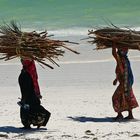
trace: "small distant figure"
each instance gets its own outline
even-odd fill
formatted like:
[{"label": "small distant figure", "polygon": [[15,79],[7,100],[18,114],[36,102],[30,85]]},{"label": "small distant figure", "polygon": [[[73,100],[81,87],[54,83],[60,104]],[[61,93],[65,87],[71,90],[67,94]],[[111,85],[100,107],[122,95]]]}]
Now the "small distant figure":
[{"label": "small distant figure", "polygon": [[[115,116],[115,120],[128,119],[134,119],[133,112],[132,114],[132,109],[138,107],[138,104],[136,99],[133,93],[133,91],[132,86],[134,81],[133,74],[131,68],[131,66],[129,60],[127,56],[128,50],[127,48],[120,49],[114,48],[112,48],[112,54],[114,57],[117,63],[116,68],[116,77],[114,81],[113,80],[113,85],[116,85],[118,81],[119,83],[119,84],[117,88],[114,93],[113,97],[112,98],[114,111],[118,113],[116,117]],[[124,111],[128,111],[128,116],[124,118],[122,112]]]},{"label": "small distant figure", "polygon": [[40,93],[40,91],[38,83],[38,78],[35,64],[34,60],[22,59],[21,58],[21,62],[23,66],[23,67],[20,74],[18,79],[21,92],[21,101],[17,103],[21,106],[20,109],[20,115],[21,121],[24,126],[25,129],[28,129],[32,127],[30,125],[32,124],[38,128],[41,126],[46,126],[47,123],[50,117],[51,113],[48,111],[42,106],[41,107],[41,102],[40,100],[42,97]]}]

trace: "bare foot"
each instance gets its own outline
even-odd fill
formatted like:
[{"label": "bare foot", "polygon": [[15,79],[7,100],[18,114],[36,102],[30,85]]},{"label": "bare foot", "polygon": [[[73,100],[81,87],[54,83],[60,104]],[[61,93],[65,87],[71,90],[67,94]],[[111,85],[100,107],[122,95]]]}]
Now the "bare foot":
[{"label": "bare foot", "polygon": [[128,116],[123,119],[130,120],[135,118],[131,115]]},{"label": "bare foot", "polygon": [[38,125],[37,128],[38,130],[40,127],[40,125]]},{"label": "bare foot", "polygon": [[113,119],[116,121],[122,120],[123,119],[123,115],[118,115]]}]

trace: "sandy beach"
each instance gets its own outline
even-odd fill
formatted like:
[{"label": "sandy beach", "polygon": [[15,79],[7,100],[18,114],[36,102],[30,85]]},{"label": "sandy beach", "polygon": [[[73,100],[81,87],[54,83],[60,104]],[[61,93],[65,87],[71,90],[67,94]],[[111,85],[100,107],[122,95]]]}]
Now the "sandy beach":
[{"label": "sandy beach", "polygon": [[[88,42],[88,39],[83,40],[88,37],[88,31],[99,29],[103,27],[114,27],[130,29],[140,31],[140,11],[140,0],[115,0],[106,1],[104,0],[92,0],[88,1],[84,0],[27,0],[0,0],[0,27],[1,29],[3,24],[8,26],[10,22],[14,20],[23,32],[38,32],[47,31],[47,35],[52,39],[75,42],[80,44],[79,45],[71,44],[67,44],[67,46],[81,53],[78,55],[74,54],[71,52],[66,50],[64,57],[60,57],[58,61],[56,61],[61,67],[48,63],[55,69],[43,68],[36,62],[39,83],[42,96],[41,103],[52,114],[46,127],[42,127],[39,129],[33,126],[31,130],[25,130],[21,129],[23,126],[20,119],[20,108],[17,103],[20,99],[21,95],[18,83],[18,77],[22,68],[19,58],[10,61],[4,62],[0,59],[0,140],[140,140],[140,107],[138,107],[133,110],[134,120],[117,122],[113,121],[113,117],[117,115],[112,106],[112,96],[117,86],[113,86],[112,82],[115,78],[115,69],[116,63],[111,54],[111,49],[95,50],[96,47]],[[131,63],[134,76],[134,80],[133,91],[140,106],[140,52],[135,50],[131,50],[128,55]],[[17,39],[18,43],[25,45],[22,40],[24,39],[24,34],[21,34],[21,40]],[[14,47],[16,46],[16,52],[18,56],[21,55],[20,47],[18,48],[14,43]],[[123,112],[123,116],[127,116],[127,112]],[[4,44],[8,42],[6,38]],[[4,28],[5,31],[8,31]]]},{"label": "sandy beach", "polygon": [[[19,106],[16,104],[19,100],[20,94],[20,90],[18,84],[18,77],[21,69],[21,65],[18,60],[15,64],[15,62],[5,62],[0,64],[0,71],[1,75],[0,82],[0,127],[0,139],[17,140],[46,140],[44,139],[53,140],[98,140],[136,140],[140,139],[140,112],[139,107],[133,110],[135,119],[131,121],[118,122],[114,122],[111,118],[117,116],[112,107],[112,96],[115,90],[116,86],[111,85],[115,75],[114,71],[115,67],[115,62],[111,56],[109,56],[110,50],[107,50],[102,56],[100,55],[96,60],[92,58],[91,54],[84,54],[89,56],[88,60],[83,60],[82,57],[87,57],[81,55],[79,59],[70,61],[66,60],[66,59],[70,57],[66,55],[65,60],[66,61],[59,61],[60,67],[55,67],[54,71],[47,68],[43,69],[37,64],[37,69],[39,78],[39,82],[43,98],[42,99],[42,104],[45,108],[51,112],[51,117],[46,127],[41,127],[39,130],[34,127],[30,130],[24,130],[20,129],[22,126],[19,115]],[[140,80],[139,69],[140,65],[139,61],[139,57],[133,55],[133,51],[131,61],[133,71],[135,78],[135,82],[133,87],[135,95],[139,103],[140,99]],[[94,52],[97,57],[99,52]],[[123,115],[128,115],[125,111]],[[82,50],[82,45],[80,49]],[[99,53],[102,54],[103,52]]]}]

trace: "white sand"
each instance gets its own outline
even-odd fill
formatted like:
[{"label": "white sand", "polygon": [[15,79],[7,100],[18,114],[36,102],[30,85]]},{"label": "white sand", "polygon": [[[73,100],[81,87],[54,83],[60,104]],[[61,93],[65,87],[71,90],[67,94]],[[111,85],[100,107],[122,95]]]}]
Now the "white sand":
[{"label": "white sand", "polygon": [[[72,59],[71,62],[65,61],[65,63],[59,63],[61,67],[59,68],[55,67],[54,71],[48,68],[44,69],[37,65],[40,86],[43,98],[42,101],[42,105],[51,112],[51,117],[46,127],[42,127],[41,129],[37,130],[34,126],[32,130],[21,130],[20,127],[22,127],[19,116],[19,106],[16,104],[20,96],[20,92],[17,80],[21,68],[20,64],[6,64],[1,63],[0,68],[0,135],[0,139],[19,140],[46,140],[44,139],[53,140],[83,140],[87,139],[92,140],[140,140],[140,109],[138,108],[134,109],[135,120],[128,122],[113,122],[111,117],[117,116],[112,107],[112,103],[111,99],[114,91],[116,87],[112,85],[115,75],[114,73],[115,63],[111,56],[105,55],[101,61],[102,56],[97,57],[100,59],[92,59],[92,55],[86,55],[88,58],[82,55],[76,60]],[[140,75],[139,70],[140,66],[139,57],[133,57],[135,61],[132,61],[132,67],[135,78],[135,82],[133,87],[135,95],[140,105]],[[94,52],[96,56],[100,55]],[[124,116],[128,114],[124,112]],[[102,61],[105,59],[107,61]],[[78,56],[74,56],[75,58]]]}]

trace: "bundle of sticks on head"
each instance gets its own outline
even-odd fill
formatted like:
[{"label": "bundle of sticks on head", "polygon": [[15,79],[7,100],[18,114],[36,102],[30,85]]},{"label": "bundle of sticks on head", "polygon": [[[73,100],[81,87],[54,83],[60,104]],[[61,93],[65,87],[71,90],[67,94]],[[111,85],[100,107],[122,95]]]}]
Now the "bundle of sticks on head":
[{"label": "bundle of sticks on head", "polygon": [[23,59],[31,59],[36,61],[40,63],[53,69],[53,67],[46,63],[45,60],[46,59],[50,61],[50,62],[59,66],[55,61],[56,58],[57,60],[59,56],[63,56],[65,52],[64,49],[67,49],[73,52],[74,53],[79,54],[78,52],[66,46],[66,43],[71,43],[78,44],[74,42],[56,40],[50,39],[47,33],[47,31],[41,32],[39,33],[35,31],[31,32],[22,32],[20,28],[18,26],[15,21],[11,21],[9,25],[7,24],[1,25],[0,28],[0,59],[9,60],[13,59],[14,58],[19,57]]},{"label": "bundle of sticks on head", "polygon": [[96,49],[104,49],[114,47],[120,48],[124,48],[140,50],[140,31],[137,31],[129,29],[121,29],[115,26],[111,27],[107,27],[98,29],[94,31],[92,30],[89,31],[88,36],[89,34],[89,39],[92,39],[89,42],[93,44],[96,44]]}]

